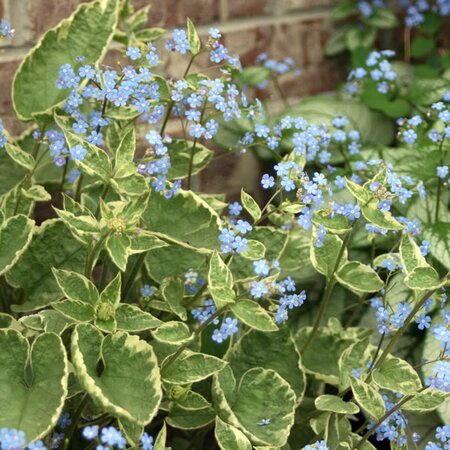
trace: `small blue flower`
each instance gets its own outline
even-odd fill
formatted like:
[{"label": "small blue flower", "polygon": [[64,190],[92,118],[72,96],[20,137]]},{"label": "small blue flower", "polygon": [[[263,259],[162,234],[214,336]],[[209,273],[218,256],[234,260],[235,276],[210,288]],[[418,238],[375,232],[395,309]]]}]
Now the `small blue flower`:
[{"label": "small blue flower", "polygon": [[81,145],[79,144],[71,148],[70,149],[70,154],[73,160],[75,160],[82,161],[85,157],[87,154],[87,150]]}]

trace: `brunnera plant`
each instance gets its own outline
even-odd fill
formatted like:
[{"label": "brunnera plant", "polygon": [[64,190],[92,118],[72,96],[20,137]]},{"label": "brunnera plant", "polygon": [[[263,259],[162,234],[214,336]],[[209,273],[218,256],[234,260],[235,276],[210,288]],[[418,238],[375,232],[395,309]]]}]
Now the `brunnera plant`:
[{"label": "brunnera plant", "polygon": [[[450,316],[445,291],[450,271],[448,194],[449,94],[428,111],[400,121],[399,148],[379,147],[367,141],[367,125],[340,114],[330,121],[311,120],[286,112],[271,124],[264,106],[245,86],[251,74],[222,44],[220,30],[212,29],[201,39],[189,18],[186,29],[165,30],[145,27],[148,8],[136,11],[128,1],[100,0],[81,5],[74,14],[46,34],[17,70],[12,95],[17,116],[31,126],[20,137],[11,137],[1,124],[0,269],[0,448],[5,449],[223,449],[372,449],[385,440],[394,448],[446,448],[450,433],[448,418]],[[226,157],[264,147],[277,161],[272,170],[262,175],[261,184],[266,200],[262,205],[242,189],[240,202],[228,203],[223,195],[193,191],[193,178],[215,158]],[[235,121],[245,123],[246,130],[233,144],[220,150],[211,143]],[[161,61],[170,52],[182,55],[184,75],[174,79],[163,72]],[[126,62],[111,66],[102,61],[112,39],[120,44]],[[205,75],[194,71],[196,58],[206,58],[216,66]],[[409,154],[414,173],[395,163],[396,151]],[[283,74],[292,62],[262,64],[263,68]],[[53,205],[43,222],[41,203]],[[169,120],[179,125],[178,132],[167,133]],[[2,35],[9,38],[13,31],[2,21]],[[383,68],[384,53],[372,57]],[[361,106],[360,117],[373,117]]]}]

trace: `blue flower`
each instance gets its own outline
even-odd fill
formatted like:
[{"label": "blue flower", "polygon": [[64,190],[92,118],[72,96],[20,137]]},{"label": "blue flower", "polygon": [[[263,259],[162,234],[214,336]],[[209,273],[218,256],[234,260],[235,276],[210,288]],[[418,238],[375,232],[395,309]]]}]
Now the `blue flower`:
[{"label": "blue flower", "polygon": [[140,440],[141,444],[142,450],[153,450],[153,444],[154,440],[152,436],[151,436],[146,432],[144,432]]},{"label": "blue flower", "polygon": [[445,165],[443,166],[437,166],[436,169],[436,173],[439,178],[443,179],[447,177],[449,173],[449,167]]},{"label": "blue flower", "polygon": [[132,60],[137,60],[141,58],[142,56],[140,49],[136,47],[129,47],[126,52],[126,55]]},{"label": "blue flower", "polygon": [[79,144],[71,148],[70,149],[70,154],[73,160],[75,160],[82,161],[85,157],[87,153],[87,150],[81,145]]},{"label": "blue flower", "polygon": [[262,177],[261,182],[262,186],[264,189],[268,189],[274,186],[275,184],[275,182],[274,177],[267,174],[264,174]]},{"label": "blue flower", "polygon": [[240,203],[236,202],[233,202],[228,206],[229,214],[233,216],[240,216],[238,215],[242,212],[243,208]]},{"label": "blue flower", "polygon": [[92,426],[87,426],[83,428],[82,434],[84,438],[88,440],[92,440],[96,438],[98,435],[99,429],[100,428],[96,425]]}]

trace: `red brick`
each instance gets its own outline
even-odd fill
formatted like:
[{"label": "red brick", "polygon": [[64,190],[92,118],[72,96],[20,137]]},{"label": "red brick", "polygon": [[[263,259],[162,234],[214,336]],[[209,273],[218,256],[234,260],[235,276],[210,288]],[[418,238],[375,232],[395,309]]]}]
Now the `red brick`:
[{"label": "red brick", "polygon": [[50,28],[55,26],[62,20],[70,15],[80,4],[86,2],[82,0],[33,0],[29,2],[28,15],[30,22],[30,26],[33,38],[38,38]]},{"label": "red brick", "polygon": [[16,61],[0,62],[1,83],[0,96],[0,117],[3,121],[7,130],[12,134],[16,135],[23,131],[25,127],[18,120],[15,116],[12,105],[11,92],[13,77],[21,61]]},{"label": "red brick", "polygon": [[148,26],[153,26],[172,27],[185,25],[187,16],[196,24],[208,23],[219,19],[219,0],[186,0],[182,1],[178,0],[137,0],[132,3],[138,9],[147,5],[151,5],[149,16]]},{"label": "red brick", "polygon": [[3,0],[0,0],[0,18],[2,18],[3,17],[5,13],[5,9]]},{"label": "red brick", "polygon": [[224,7],[224,15],[221,20],[226,20],[231,18],[246,17],[252,17],[266,14],[269,9],[267,0],[226,0]]}]

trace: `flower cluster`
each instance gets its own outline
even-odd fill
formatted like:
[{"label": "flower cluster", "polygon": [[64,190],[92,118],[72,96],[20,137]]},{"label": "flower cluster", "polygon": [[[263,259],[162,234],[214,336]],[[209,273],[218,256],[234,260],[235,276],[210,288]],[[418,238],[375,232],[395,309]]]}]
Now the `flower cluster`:
[{"label": "flower cluster", "polygon": [[450,3],[446,0],[438,0],[434,1],[426,0],[399,0],[400,5],[406,10],[405,25],[410,28],[416,27],[425,22],[427,12],[434,11],[443,17],[450,15]]},{"label": "flower cluster", "polygon": [[[375,429],[375,437],[377,441],[382,441],[386,439],[399,446],[406,445],[407,441],[406,428],[408,424],[408,421],[400,408],[399,410],[395,411],[383,422]],[[387,395],[382,396],[385,404],[386,410],[387,412],[396,406],[398,400],[400,402],[402,395],[397,393],[397,401],[391,401]],[[372,421],[368,425],[368,429],[373,428],[376,422]]]},{"label": "flower cluster", "polygon": [[[100,444],[96,446],[96,450],[104,450],[116,448],[117,449],[123,449],[127,446],[127,441],[121,431],[112,426],[100,428],[96,425],[91,426],[87,426],[82,430],[82,434],[85,439],[89,441],[96,441]],[[140,445],[143,450],[153,450],[153,437],[144,432],[140,439]]]},{"label": "flower cluster", "polygon": [[39,440],[31,443],[27,443],[25,433],[19,430],[6,428],[2,428],[0,431],[0,450],[47,450],[42,441]]},{"label": "flower cluster", "polygon": [[[427,120],[432,120],[435,124],[439,124],[441,129],[433,128],[427,132],[428,142],[437,143],[441,143],[446,139],[450,139],[450,92],[443,97],[443,100],[432,104],[431,110],[426,113],[426,116],[415,115],[410,118],[401,118],[396,121],[399,126],[399,130],[398,134],[401,141],[411,145],[416,143],[421,135],[421,131],[427,131]],[[445,175],[440,178],[445,178]]]},{"label": "flower cluster", "polygon": [[199,274],[192,269],[189,269],[185,274],[185,289],[188,294],[193,295],[191,294],[196,294],[201,287],[205,285],[205,280],[199,276]]},{"label": "flower cluster", "polygon": [[359,67],[351,71],[348,77],[348,81],[346,88],[349,93],[353,94],[357,92],[361,83],[366,80],[371,80],[376,83],[378,92],[385,94],[392,90],[395,85],[395,81],[397,78],[397,73],[392,68],[392,66],[388,59],[394,56],[395,52],[391,50],[384,50],[382,51],[373,51],[369,54],[364,67]]},{"label": "flower cluster", "polygon": [[239,254],[246,252],[248,249],[248,238],[242,237],[253,230],[253,228],[249,222],[238,218],[243,209],[242,205],[237,202],[229,204],[229,216],[228,220],[224,219],[224,224],[228,226],[223,227],[219,236],[219,239],[221,243],[221,251],[226,254],[236,253]]},{"label": "flower cluster", "polygon": [[[219,328],[214,329],[212,336],[212,340],[219,344],[224,342],[232,335],[238,332],[238,320],[234,318],[230,317],[225,317],[222,322]],[[202,307],[193,308],[191,311],[192,316],[202,324],[212,317],[217,311],[217,310],[212,299],[208,299],[204,301],[204,302]],[[214,318],[211,323],[217,326],[220,322],[218,318]]]},{"label": "flower cluster", "polygon": [[254,273],[258,278],[250,283],[250,296],[257,301],[264,299],[270,303],[270,310],[274,311],[275,315],[275,321],[279,324],[284,323],[288,318],[288,312],[293,309],[302,306],[307,297],[305,290],[299,293],[295,293],[297,289],[295,281],[290,277],[280,281],[275,281],[275,277],[280,271],[280,265],[277,260],[269,261],[262,259],[253,262]]},{"label": "flower cluster", "polygon": [[357,6],[358,9],[362,17],[367,18],[371,17],[374,13],[374,9],[379,8],[386,8],[385,2],[382,0],[372,0],[370,1],[364,0],[360,1],[358,1]]},{"label": "flower cluster", "polygon": [[[156,74],[160,59],[155,47],[151,44],[128,48],[125,54],[131,62],[119,72],[109,67],[103,68],[85,64],[83,57],[78,58],[76,65],[66,64],[61,67],[56,84],[59,89],[70,90],[68,98],[64,105],[64,110],[71,118],[72,132],[94,145],[103,147],[107,128],[111,123],[111,116],[116,117],[122,111],[126,120],[138,120],[150,127],[145,137],[149,146],[142,159],[137,162],[137,172],[150,177],[152,187],[158,192],[164,192],[167,197],[172,197],[181,186],[181,182],[177,179],[172,185],[166,177],[171,167],[170,154],[171,137],[164,132],[168,118],[172,113],[180,119],[189,136],[195,141],[199,139],[210,140],[218,133],[219,125],[213,115],[221,114],[224,121],[241,118],[242,111],[249,106],[246,96],[240,92],[235,84],[229,82],[231,68],[239,67],[236,57],[228,55],[226,48],[219,42],[220,34],[216,29],[211,29],[207,47],[211,49],[211,60],[217,64],[222,64],[222,76],[217,78],[203,78],[193,82],[184,78],[167,82]],[[84,160],[88,150],[81,145],[68,149],[64,136],[59,130],[48,130],[44,136],[49,145],[51,155],[58,167],[66,164],[67,159]],[[184,54],[191,50],[185,30],[177,29],[172,32],[172,38],[165,44],[168,50]],[[36,137],[41,137],[38,131]]]}]

